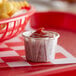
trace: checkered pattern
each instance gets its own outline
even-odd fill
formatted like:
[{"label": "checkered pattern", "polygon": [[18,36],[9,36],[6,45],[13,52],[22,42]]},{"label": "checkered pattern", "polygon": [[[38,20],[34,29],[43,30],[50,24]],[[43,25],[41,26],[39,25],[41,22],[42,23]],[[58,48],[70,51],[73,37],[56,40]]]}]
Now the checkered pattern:
[{"label": "checkered pattern", "polygon": [[[24,46],[24,42],[22,37],[20,36],[21,37],[16,37],[10,40],[0,43],[0,68],[9,67],[15,67],[28,66],[33,66],[44,65],[57,64],[61,63],[62,65],[61,61],[62,62],[62,61],[63,60],[59,61],[61,59],[65,59],[71,57],[69,58],[74,58],[71,56],[72,55],[67,52],[66,51],[66,50],[62,48],[62,47],[58,45],[56,51],[56,55],[55,60],[51,60],[51,62],[47,63],[39,63],[27,62],[26,60]],[[65,61],[66,60],[63,61],[64,63]]]}]

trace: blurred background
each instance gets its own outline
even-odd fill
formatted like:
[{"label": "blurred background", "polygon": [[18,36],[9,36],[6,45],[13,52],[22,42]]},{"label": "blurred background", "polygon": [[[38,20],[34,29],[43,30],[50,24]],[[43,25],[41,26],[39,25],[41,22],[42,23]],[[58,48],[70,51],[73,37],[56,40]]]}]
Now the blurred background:
[{"label": "blurred background", "polygon": [[67,12],[71,13],[76,14],[76,0],[26,0],[33,5],[34,7],[35,5],[35,9],[36,8],[38,12],[47,11],[60,11]]}]

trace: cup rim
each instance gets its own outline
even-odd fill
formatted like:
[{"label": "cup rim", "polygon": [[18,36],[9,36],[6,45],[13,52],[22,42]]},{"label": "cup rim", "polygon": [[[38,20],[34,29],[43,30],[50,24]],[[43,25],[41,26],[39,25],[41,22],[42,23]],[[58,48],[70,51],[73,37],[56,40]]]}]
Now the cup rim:
[{"label": "cup rim", "polygon": [[[31,33],[36,31],[25,31],[25,32],[22,33],[24,34],[22,34],[25,39],[25,37],[28,38],[39,39],[46,39],[47,37],[43,38],[36,38],[24,35],[26,34],[24,33],[30,33],[31,32]],[[48,31],[55,34],[55,37],[51,38],[53,37],[49,37],[48,38],[53,39],[61,37],[60,36],[60,34],[56,32],[52,31]]]}]

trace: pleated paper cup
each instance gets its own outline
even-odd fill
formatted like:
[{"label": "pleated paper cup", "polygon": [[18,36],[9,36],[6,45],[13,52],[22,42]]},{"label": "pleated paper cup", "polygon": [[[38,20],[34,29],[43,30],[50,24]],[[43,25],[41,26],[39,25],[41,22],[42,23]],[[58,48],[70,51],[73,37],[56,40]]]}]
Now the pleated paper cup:
[{"label": "pleated paper cup", "polygon": [[59,36],[60,36],[58,33],[51,31],[50,32],[51,35],[53,35],[53,37],[49,37],[39,38],[34,38],[29,36],[35,31],[28,31],[23,33],[25,46],[26,58],[28,61],[37,62],[50,62],[52,58],[53,60],[55,56],[55,50]]}]

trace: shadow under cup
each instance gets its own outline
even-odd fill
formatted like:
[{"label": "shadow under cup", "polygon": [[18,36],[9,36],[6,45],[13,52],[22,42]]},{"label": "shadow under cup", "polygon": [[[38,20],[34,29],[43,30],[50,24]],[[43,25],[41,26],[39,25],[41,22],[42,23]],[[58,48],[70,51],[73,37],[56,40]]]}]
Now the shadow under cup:
[{"label": "shadow under cup", "polygon": [[49,32],[55,36],[51,38],[50,37],[42,38],[34,38],[29,36],[35,31],[27,31],[23,33],[25,46],[26,58],[28,61],[37,62],[50,62],[52,58],[53,60],[55,56],[55,49],[57,44],[58,38],[61,36],[57,33],[52,31]]}]

